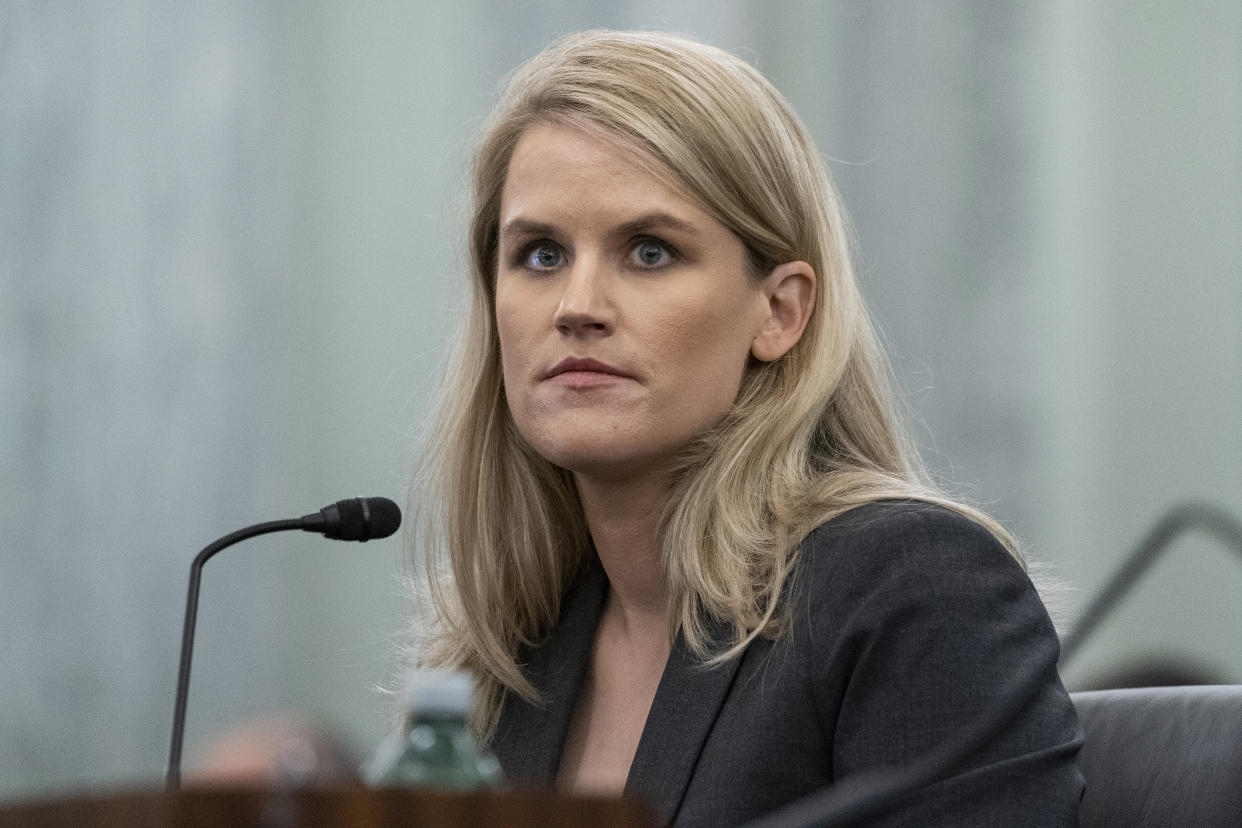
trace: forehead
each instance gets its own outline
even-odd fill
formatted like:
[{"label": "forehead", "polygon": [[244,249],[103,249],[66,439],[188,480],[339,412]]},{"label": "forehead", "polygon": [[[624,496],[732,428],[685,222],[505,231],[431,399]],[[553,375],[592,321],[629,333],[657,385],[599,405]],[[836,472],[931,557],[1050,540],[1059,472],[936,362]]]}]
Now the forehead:
[{"label": "forehead", "polygon": [[[673,173],[657,171],[653,162],[636,151],[582,130],[538,124],[524,132],[512,153],[503,187],[499,220],[502,226],[516,218],[534,218],[527,213],[562,214],[567,218],[583,218],[587,212],[629,210],[644,212],[656,210],[682,215],[689,220],[714,221],[674,183]],[[555,215],[541,215],[540,218],[555,218]]]}]

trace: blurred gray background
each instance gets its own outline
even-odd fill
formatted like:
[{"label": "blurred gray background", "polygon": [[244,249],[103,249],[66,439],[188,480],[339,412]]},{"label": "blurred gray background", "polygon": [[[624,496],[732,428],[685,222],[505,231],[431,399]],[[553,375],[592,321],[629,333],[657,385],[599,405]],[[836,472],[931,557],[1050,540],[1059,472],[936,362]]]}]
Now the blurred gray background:
[{"label": "blurred gray background", "polygon": [[[798,107],[832,164],[857,229],[861,281],[892,354],[919,440],[938,476],[997,516],[1072,585],[1080,607],[1163,512],[1193,498],[1242,514],[1242,11],[1236,2],[672,2],[48,3],[1,0],[0,34],[0,799],[157,783],[165,762],[186,578],[193,554],[215,537],[252,522],[304,514],[347,495],[401,495],[462,285],[461,220],[467,145],[501,76],[557,35],[593,26],[679,29],[756,63]],[[403,626],[400,542],[342,545],[306,535],[261,537],[220,555],[205,570],[187,742],[188,766],[212,736],[251,717],[289,709],[317,717],[365,753],[388,727],[388,703],[372,688],[390,678],[392,642]],[[1082,687],[1153,653],[1178,659],[1222,681],[1242,682],[1242,565],[1206,536],[1186,536],[1064,672],[1068,685]]]}]

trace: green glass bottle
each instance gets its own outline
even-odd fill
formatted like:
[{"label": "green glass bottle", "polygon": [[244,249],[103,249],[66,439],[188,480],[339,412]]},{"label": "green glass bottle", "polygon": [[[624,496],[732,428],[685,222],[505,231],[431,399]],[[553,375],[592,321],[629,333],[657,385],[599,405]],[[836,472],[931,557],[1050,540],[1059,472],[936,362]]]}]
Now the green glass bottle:
[{"label": "green glass bottle", "polygon": [[466,722],[474,685],[469,675],[447,671],[420,671],[412,674],[403,695],[402,705],[405,710],[403,724],[382,743],[364,772],[364,778],[371,787],[425,787],[443,790],[470,791],[499,787],[503,780],[499,763],[494,756],[480,746],[469,732]]}]

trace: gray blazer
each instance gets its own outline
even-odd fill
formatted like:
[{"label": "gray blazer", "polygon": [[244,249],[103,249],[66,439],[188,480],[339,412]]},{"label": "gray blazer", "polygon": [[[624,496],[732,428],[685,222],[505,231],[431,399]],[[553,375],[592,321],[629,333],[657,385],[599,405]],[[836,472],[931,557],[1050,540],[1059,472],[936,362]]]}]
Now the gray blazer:
[{"label": "gray blazer", "polygon": [[[649,800],[662,821],[679,825],[719,826],[743,823],[867,769],[903,767],[966,728],[988,707],[1014,689],[1018,668],[1033,659],[1053,666],[1060,645],[1042,604],[1024,571],[986,530],[949,510],[924,504],[889,501],[855,509],[819,527],[807,539],[784,597],[788,627],[778,639],[758,639],[740,657],[712,669],[701,668],[678,637],[666,666],[626,781],[626,793]],[[1083,783],[1075,760],[1083,739],[1073,707],[1053,667],[1048,666],[1043,681],[1017,719],[947,779],[926,788],[900,808],[871,825],[1076,825]],[[550,785],[556,778],[577,691],[583,679],[607,589],[607,578],[595,556],[566,597],[560,620],[541,645],[530,652],[523,669],[543,698],[534,706],[509,693],[491,746],[512,783]]]}]

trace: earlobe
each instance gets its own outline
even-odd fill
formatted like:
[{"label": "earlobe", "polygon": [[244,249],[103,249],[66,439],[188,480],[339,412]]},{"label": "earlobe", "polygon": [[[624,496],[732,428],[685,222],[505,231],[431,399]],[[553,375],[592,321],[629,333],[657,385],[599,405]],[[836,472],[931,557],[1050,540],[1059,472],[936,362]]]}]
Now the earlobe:
[{"label": "earlobe", "polygon": [[780,358],[799,341],[809,320],[814,304],[816,286],[816,274],[809,264],[800,260],[779,265],[764,279],[762,288],[766,301],[766,315],[752,343],[751,353],[757,359],[767,362]]}]

